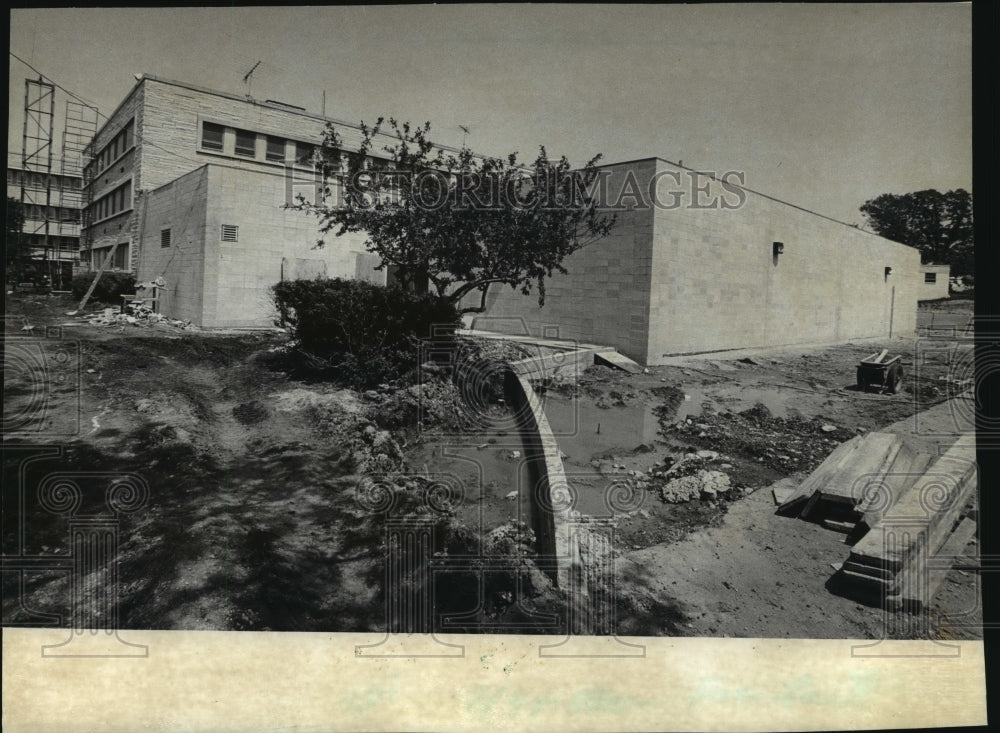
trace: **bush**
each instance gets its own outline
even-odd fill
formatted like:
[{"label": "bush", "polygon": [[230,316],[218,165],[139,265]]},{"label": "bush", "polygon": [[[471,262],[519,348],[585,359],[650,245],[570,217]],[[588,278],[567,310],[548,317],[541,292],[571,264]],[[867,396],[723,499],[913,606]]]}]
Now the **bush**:
[{"label": "bush", "polygon": [[397,288],[388,288],[365,282],[339,279],[282,281],[272,288],[282,323],[290,326],[304,351],[330,365],[339,377],[355,386],[366,387],[395,379],[418,366],[420,339],[434,338],[434,351],[448,347],[460,322],[459,314],[453,305],[434,295],[414,295]]},{"label": "bush", "polygon": [[[106,303],[120,303],[120,296],[124,294],[135,294],[135,276],[127,272],[103,272],[91,296],[91,300]],[[83,273],[73,277],[71,283],[71,290],[75,298],[82,298],[89,288],[95,277],[95,273]]]}]

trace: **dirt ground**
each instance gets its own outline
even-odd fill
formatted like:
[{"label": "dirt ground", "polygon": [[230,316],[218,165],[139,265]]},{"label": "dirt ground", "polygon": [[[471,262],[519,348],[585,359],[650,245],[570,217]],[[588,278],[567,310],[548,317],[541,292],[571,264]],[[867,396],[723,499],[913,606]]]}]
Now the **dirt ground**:
[{"label": "dirt ground", "polygon": [[[121,583],[118,622],[127,629],[382,630],[386,625],[384,526],[373,513],[370,477],[399,471],[418,477],[457,476],[465,495],[449,516],[505,542],[504,527],[523,518],[522,505],[508,496],[519,479],[515,445],[506,429],[466,431],[413,430],[412,405],[388,386],[364,394],[334,387],[301,370],[287,352],[283,332],[205,333],[164,324],[95,326],[65,314],[76,306],[68,298],[8,295],[5,325],[5,423],[4,502],[23,511],[3,514],[4,553],[34,556],[66,555],[67,521],[40,504],[34,489],[51,472],[74,474],[84,493],[80,514],[103,502],[100,474],[133,473],[145,479],[150,495],[138,510],[121,519],[118,573]],[[738,356],[684,359],[634,375],[602,367],[540,386],[582,514],[613,521],[619,634],[863,638],[906,635],[879,610],[843,597],[827,586],[834,563],[847,557],[844,536],[807,522],[775,516],[769,485],[807,474],[839,443],[860,432],[882,429],[957,396],[967,387],[960,346],[944,341],[899,340]],[[22,623],[68,613],[66,573],[40,570],[25,573],[22,594],[17,573],[4,573],[4,623]],[[664,469],[700,449],[685,465],[726,475],[731,488],[712,497],[674,503],[663,501]],[[882,347],[903,355],[907,375],[899,395],[863,394],[853,386],[857,361]],[[500,618],[558,607],[558,598],[535,573],[530,600],[512,599],[507,588],[481,589],[479,601]],[[935,617],[977,608],[978,575],[953,570],[932,607]],[[936,622],[931,633],[939,638],[978,638],[978,628]],[[608,487],[628,484],[632,493],[628,507],[608,501]]]}]

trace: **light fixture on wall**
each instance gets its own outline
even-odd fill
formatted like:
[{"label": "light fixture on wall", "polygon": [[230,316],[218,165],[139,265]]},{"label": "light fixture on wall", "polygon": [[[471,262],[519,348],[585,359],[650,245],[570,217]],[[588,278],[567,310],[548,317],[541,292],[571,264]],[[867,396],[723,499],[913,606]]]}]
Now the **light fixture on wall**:
[{"label": "light fixture on wall", "polygon": [[778,265],[778,259],[780,254],[784,253],[784,245],[782,242],[774,241],[772,244],[772,260],[774,265]]},{"label": "light fixture on wall", "polygon": [[886,281],[888,278],[892,273],[892,267],[888,266],[887,265],[884,269],[884,277]]}]

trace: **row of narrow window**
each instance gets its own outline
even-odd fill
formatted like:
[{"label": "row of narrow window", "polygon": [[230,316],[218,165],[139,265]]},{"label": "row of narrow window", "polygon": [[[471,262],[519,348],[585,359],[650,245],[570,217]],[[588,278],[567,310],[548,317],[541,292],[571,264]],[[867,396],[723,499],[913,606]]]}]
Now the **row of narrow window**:
[{"label": "row of narrow window", "polygon": [[132,208],[131,181],[130,180],[96,201],[91,205],[92,221],[98,221],[113,216],[121,212]]},{"label": "row of narrow window", "polygon": [[[225,126],[209,122],[202,122],[201,147],[206,150],[223,151]],[[257,133],[240,129],[234,129],[235,137],[234,154],[241,157],[256,158]],[[265,160],[275,162],[286,162],[286,139],[266,134]],[[295,152],[295,164],[311,165],[314,161],[316,148],[314,144],[294,140]]]},{"label": "row of narrow window", "polygon": [[131,119],[123,128],[98,154],[90,165],[94,177],[102,172],[113,162],[132,147],[134,142],[133,131],[135,127]]}]

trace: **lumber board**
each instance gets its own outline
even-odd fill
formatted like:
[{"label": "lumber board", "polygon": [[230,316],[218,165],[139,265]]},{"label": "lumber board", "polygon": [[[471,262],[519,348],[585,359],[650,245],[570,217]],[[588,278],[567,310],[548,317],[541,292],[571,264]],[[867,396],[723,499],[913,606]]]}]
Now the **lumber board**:
[{"label": "lumber board", "polygon": [[873,566],[860,564],[848,559],[841,565],[845,570],[849,570],[856,573],[869,576],[886,581],[890,581],[894,575],[890,570]]},{"label": "lumber board", "polygon": [[884,475],[902,447],[902,442],[899,436],[894,434],[873,432],[862,437],[855,448],[848,453],[832,467],[832,472],[825,471],[814,478],[815,490],[821,491],[825,497],[840,497],[856,505],[862,497],[861,488],[869,477],[876,477]]},{"label": "lumber board", "polygon": [[779,507],[778,514],[785,516],[800,516],[819,487],[825,484],[828,479],[833,476],[842,464],[846,463],[859,447],[862,440],[862,436],[856,436],[836,447],[827,457],[799,486],[795,493]]},{"label": "lumber board", "polygon": [[[883,564],[898,570],[906,563],[912,553],[919,550],[939,527],[953,525],[972,496],[977,484],[974,446],[956,444],[937,460],[926,473],[911,485],[873,528],[856,543],[851,553],[851,559],[862,564]],[[929,497],[934,497],[940,485],[948,485],[951,491],[947,505],[936,510],[928,505]]]},{"label": "lumber board", "polygon": [[897,595],[899,590],[898,580],[894,577],[888,580],[876,578],[870,575],[857,573],[849,569],[845,566],[839,571],[845,579],[849,581],[855,586],[859,586],[863,589],[878,592],[883,597]]},{"label": "lumber board", "polygon": [[[932,567],[925,564],[927,555],[921,552],[922,557],[916,559],[900,575],[900,579],[897,603],[910,610],[919,611],[923,605],[931,602],[952,568],[953,562],[946,566],[933,563]],[[953,531],[945,534],[945,541],[929,557],[938,557],[942,560],[959,557],[976,532],[976,523],[965,517]]]},{"label": "lumber board", "polygon": [[874,492],[857,506],[862,515],[859,522],[861,532],[866,532],[878,524],[887,511],[928,471],[934,460],[931,454],[918,452],[911,448],[903,446],[890,467],[878,480],[889,493],[889,498],[879,496]]}]

